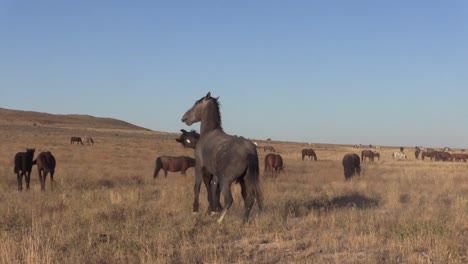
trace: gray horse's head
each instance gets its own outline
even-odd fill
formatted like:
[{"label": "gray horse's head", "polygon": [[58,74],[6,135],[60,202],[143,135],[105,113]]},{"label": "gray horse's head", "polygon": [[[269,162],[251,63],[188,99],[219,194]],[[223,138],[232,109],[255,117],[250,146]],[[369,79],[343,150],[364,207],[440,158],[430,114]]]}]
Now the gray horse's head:
[{"label": "gray horse's head", "polygon": [[219,98],[219,97],[214,98],[212,97],[210,92],[208,92],[207,95],[196,101],[194,105],[184,114],[181,120],[183,122],[189,126],[193,124],[193,123],[200,122],[202,118],[206,106],[213,98],[216,102]]}]

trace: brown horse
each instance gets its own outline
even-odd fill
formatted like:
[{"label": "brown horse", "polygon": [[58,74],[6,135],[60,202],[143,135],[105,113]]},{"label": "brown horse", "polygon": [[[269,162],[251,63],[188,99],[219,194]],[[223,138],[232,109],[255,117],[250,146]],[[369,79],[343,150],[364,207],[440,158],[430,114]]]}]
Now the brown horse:
[{"label": "brown horse", "polygon": [[364,162],[367,157],[369,162],[371,161],[373,162],[375,157],[377,157],[379,161],[380,159],[380,153],[374,152],[370,150],[363,150],[361,153],[361,161]]},{"label": "brown horse", "polygon": [[426,158],[424,157],[429,157],[431,161],[433,159],[436,153],[434,152],[436,151],[425,151],[427,152],[422,152],[421,155],[421,159],[423,160]]},{"label": "brown horse", "polygon": [[451,154],[447,152],[436,151],[434,157],[435,161],[448,161],[452,160]]},{"label": "brown horse", "polygon": [[53,189],[53,182],[54,182],[53,178],[55,170],[56,165],[56,161],[54,156],[53,156],[51,152],[47,151],[48,152],[41,152],[33,162],[37,167],[41,186],[41,190],[44,191],[45,189],[45,183],[47,174],[50,173],[51,183],[51,189]]},{"label": "brown horse", "polygon": [[184,147],[185,148],[190,148],[195,149],[197,143],[201,135],[194,130],[192,130],[189,132],[183,129],[180,130],[182,133],[179,138],[175,139],[177,142],[181,143]]},{"label": "brown horse", "polygon": [[451,156],[453,161],[461,161],[466,162],[468,158],[468,154],[462,153],[455,153],[457,154],[452,154]]},{"label": "brown horse", "polygon": [[314,150],[310,148],[311,149],[303,149],[302,152],[302,160],[304,160],[305,156],[309,156],[310,160],[312,160],[312,158],[316,161],[317,161],[317,157],[315,152]]},{"label": "brown horse", "polygon": [[176,172],[180,171],[182,175],[185,175],[187,169],[195,166],[195,159],[187,156],[172,157],[170,156],[161,156],[156,159],[156,166],[153,177],[155,178],[157,177],[160,170],[163,169],[164,173],[164,176],[167,177],[167,175],[168,171],[172,172]]},{"label": "brown horse", "polygon": [[343,157],[342,164],[344,168],[344,175],[346,180],[348,180],[352,178],[355,174],[360,175],[361,170],[360,163],[360,159],[358,155],[353,153],[349,154],[347,154]]},{"label": "brown horse", "polygon": [[265,160],[264,177],[267,177],[269,173],[273,177],[277,177],[281,172],[284,168],[283,160],[281,156],[282,155],[270,153],[265,156]]},{"label": "brown horse", "polygon": [[72,136],[70,141],[72,145],[73,144],[75,143],[83,145],[83,142],[81,137],[77,137],[73,136],[73,138]]},{"label": "brown horse", "polygon": [[26,152],[19,152],[15,155],[14,162],[14,173],[17,174],[18,190],[18,191],[22,191],[22,179],[25,175],[26,190],[29,190],[30,184],[30,177],[33,164],[33,160],[35,149],[26,149]]}]

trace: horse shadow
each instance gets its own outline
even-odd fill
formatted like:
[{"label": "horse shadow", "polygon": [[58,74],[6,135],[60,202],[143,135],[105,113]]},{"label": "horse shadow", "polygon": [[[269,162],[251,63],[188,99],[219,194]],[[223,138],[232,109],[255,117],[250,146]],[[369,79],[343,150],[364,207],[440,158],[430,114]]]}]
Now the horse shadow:
[{"label": "horse shadow", "polygon": [[287,201],[284,207],[283,213],[283,217],[300,217],[305,216],[314,211],[318,212],[319,214],[329,212],[334,210],[349,209],[353,208],[363,210],[377,208],[380,204],[380,199],[376,198],[372,198],[362,194],[355,192],[352,193],[338,196],[331,199],[327,197],[320,197],[308,200],[301,200],[295,199]]}]

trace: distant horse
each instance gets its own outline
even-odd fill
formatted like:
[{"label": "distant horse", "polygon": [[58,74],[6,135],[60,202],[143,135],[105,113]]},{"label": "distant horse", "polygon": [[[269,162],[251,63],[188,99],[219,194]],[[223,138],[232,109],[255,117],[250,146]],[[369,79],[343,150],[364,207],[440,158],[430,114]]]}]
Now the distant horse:
[{"label": "distant horse", "polygon": [[85,140],[85,142],[89,145],[94,145],[94,141],[92,137],[87,137]]},{"label": "distant horse", "polygon": [[423,160],[427,157],[429,157],[431,161],[433,159],[435,155],[435,151],[424,151],[426,152],[422,152],[421,155],[421,159]]},{"label": "distant horse", "polygon": [[468,158],[468,154],[462,153],[451,154],[452,160],[457,161],[461,161],[466,162]]},{"label": "distant horse", "polygon": [[153,177],[155,178],[157,177],[160,170],[163,169],[164,173],[164,176],[167,177],[167,175],[168,171],[172,172],[176,172],[180,171],[182,175],[185,175],[187,169],[195,166],[195,159],[187,156],[172,157],[170,156],[161,156],[156,159],[156,165]]},{"label": "distant horse", "polygon": [[275,148],[272,146],[264,146],[264,152],[268,151],[267,150],[271,152],[276,152]]},{"label": "distant horse", "polygon": [[190,148],[195,149],[197,143],[201,135],[194,130],[192,130],[189,132],[183,129],[180,130],[182,133],[179,138],[175,139],[177,142],[181,143],[184,147],[185,148]]},{"label": "distant horse", "polygon": [[73,138],[72,136],[70,141],[72,145],[73,144],[76,142],[78,144],[79,144],[83,145],[83,141],[82,141],[81,137],[77,137],[73,136]]},{"label": "distant horse", "polygon": [[345,154],[342,161],[342,164],[344,168],[344,175],[346,180],[348,180],[352,178],[355,174],[360,175],[361,170],[360,163],[360,157],[356,154],[352,153],[350,154]]},{"label": "distant horse", "polygon": [[282,155],[270,153],[265,156],[265,160],[264,175],[266,178],[270,173],[272,177],[277,177],[281,172],[284,168],[283,160],[281,156]]},{"label": "distant horse", "polygon": [[405,153],[396,151],[397,152],[393,152],[393,159],[406,159],[407,157]]},{"label": "distant horse", "polygon": [[447,152],[444,152],[436,151],[434,157],[435,161],[448,161],[452,160],[451,154]]},{"label": "distant horse", "polygon": [[380,153],[371,151],[372,150],[363,150],[361,153],[361,161],[364,162],[367,157],[369,162],[371,161],[373,162],[375,157],[377,157],[379,161],[380,159]]},{"label": "distant horse", "polygon": [[25,176],[26,188],[26,190],[29,190],[30,186],[30,177],[33,164],[33,160],[35,149],[28,149],[27,147],[26,152],[19,152],[15,155],[14,162],[14,172],[17,176],[18,187],[18,191],[22,191],[22,180],[23,176]]},{"label": "distant horse", "polygon": [[315,152],[314,150],[310,148],[311,149],[302,149],[302,160],[304,160],[305,156],[309,156],[309,158],[310,160],[315,159],[313,160],[317,161],[317,157]]},{"label": "distant horse", "polygon": [[421,148],[417,147],[415,147],[415,159],[419,159],[419,156],[421,152]]},{"label": "distant horse", "polygon": [[41,185],[41,190],[44,191],[45,189],[45,183],[47,174],[50,172],[51,184],[51,189],[53,189],[53,182],[54,182],[53,178],[55,170],[56,165],[56,161],[54,156],[53,156],[51,152],[47,151],[48,152],[41,152],[33,162],[37,167],[40,181]]},{"label": "distant horse", "polygon": [[219,194],[218,190],[223,193],[225,206],[222,211],[217,223],[221,223],[226,214],[233,202],[231,191],[231,183],[238,182],[241,187],[241,193],[244,200],[245,209],[244,214],[244,220],[246,223],[249,219],[250,212],[256,200],[260,209],[263,210],[263,197],[260,184],[259,175],[259,162],[256,147],[250,140],[240,137],[229,135],[224,132],[221,125],[221,118],[218,99],[211,97],[211,93],[208,94],[197,101],[183,116],[181,120],[189,126],[196,122],[200,122],[200,139],[195,150],[195,157],[196,161],[195,172],[196,176],[194,189],[195,193],[193,211],[197,213],[199,205],[198,201],[201,182],[203,178],[208,191],[211,210],[220,208],[219,201]]}]

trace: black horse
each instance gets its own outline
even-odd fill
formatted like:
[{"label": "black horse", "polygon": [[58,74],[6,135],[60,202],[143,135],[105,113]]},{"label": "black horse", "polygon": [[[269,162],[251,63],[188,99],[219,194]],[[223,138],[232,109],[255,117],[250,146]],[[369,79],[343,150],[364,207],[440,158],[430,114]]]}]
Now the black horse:
[{"label": "black horse", "polygon": [[208,191],[208,197],[211,209],[219,208],[219,197],[218,188],[223,193],[225,205],[218,220],[218,224],[222,221],[233,202],[231,191],[231,183],[238,182],[241,186],[241,191],[245,206],[244,221],[248,221],[251,210],[256,199],[261,211],[263,207],[263,196],[261,190],[259,179],[259,162],[256,147],[251,141],[244,138],[226,134],[222,129],[218,98],[213,98],[209,92],[208,94],[200,99],[183,115],[182,120],[189,126],[196,122],[201,122],[200,127],[200,138],[195,149],[195,157],[196,161],[195,172],[196,177],[194,189],[195,193],[193,211],[197,212],[199,208],[199,192],[202,179],[203,179]]},{"label": "black horse", "polygon": [[313,160],[317,161],[317,156],[314,150],[310,148],[311,149],[303,149],[302,152],[302,160],[304,160],[305,156],[309,156],[310,160],[315,159]]},{"label": "black horse", "polygon": [[361,170],[360,163],[360,158],[357,154],[351,153],[353,154],[347,154],[343,157],[342,164],[344,168],[344,175],[346,180],[348,180],[352,178],[355,174],[360,175]]},{"label": "black horse", "polygon": [[53,182],[54,182],[53,178],[55,170],[56,165],[56,161],[54,156],[53,156],[51,152],[47,151],[48,152],[41,152],[33,162],[37,167],[41,186],[41,190],[44,191],[45,189],[45,183],[48,173],[50,173],[51,183],[51,189],[53,189]]},{"label": "black horse", "polygon": [[25,176],[26,188],[26,190],[29,190],[30,186],[30,177],[33,164],[33,161],[35,149],[31,149],[27,148],[25,152],[19,152],[15,155],[14,162],[14,172],[17,176],[18,187],[18,191],[22,191],[22,180],[23,176]]},{"label": "black horse", "polygon": [[192,130],[189,132],[183,129],[180,130],[182,133],[179,138],[175,139],[177,142],[181,143],[184,147],[185,148],[190,148],[195,149],[197,143],[201,135],[194,130]]},{"label": "black horse", "polygon": [[70,144],[74,144],[75,143],[83,145],[83,142],[81,137],[78,137],[72,136],[70,140]]}]

